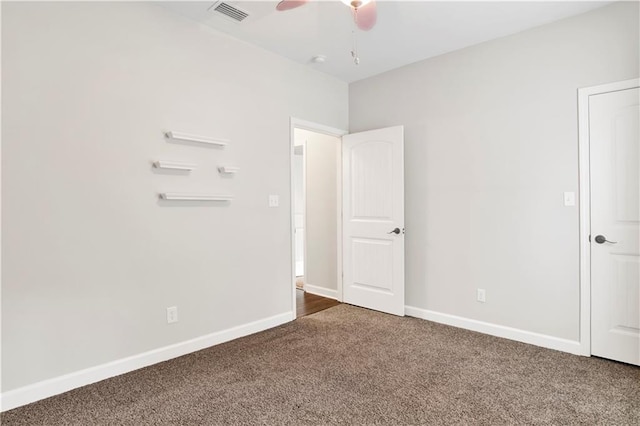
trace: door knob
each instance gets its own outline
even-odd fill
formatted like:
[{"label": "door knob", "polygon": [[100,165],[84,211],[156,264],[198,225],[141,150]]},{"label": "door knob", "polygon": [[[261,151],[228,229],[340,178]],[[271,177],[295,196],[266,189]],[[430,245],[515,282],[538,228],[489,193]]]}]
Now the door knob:
[{"label": "door knob", "polygon": [[602,244],[606,242],[613,244],[617,244],[617,242],[609,241],[602,235],[597,235],[595,238],[595,242],[599,244]]},{"label": "door knob", "polygon": [[397,235],[398,235],[402,232],[401,231],[400,229],[396,227],[395,229],[389,232],[388,233],[388,234],[392,234],[393,233]]}]

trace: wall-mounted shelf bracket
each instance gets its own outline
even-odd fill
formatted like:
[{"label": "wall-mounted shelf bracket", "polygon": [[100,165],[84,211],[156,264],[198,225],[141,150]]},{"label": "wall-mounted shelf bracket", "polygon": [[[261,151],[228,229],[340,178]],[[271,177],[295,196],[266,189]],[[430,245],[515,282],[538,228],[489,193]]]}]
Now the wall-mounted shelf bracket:
[{"label": "wall-mounted shelf bracket", "polygon": [[221,174],[234,174],[239,172],[240,168],[236,166],[220,166],[219,165],[218,170]]},{"label": "wall-mounted shelf bracket", "polygon": [[160,160],[156,160],[153,164],[155,168],[162,169],[180,170],[185,171],[190,171],[195,169],[196,165],[192,163],[188,163]]},{"label": "wall-mounted shelf bracket", "polygon": [[209,194],[178,193],[166,192],[168,193],[160,193],[159,195],[161,199],[171,201],[231,201],[235,198],[229,195]]},{"label": "wall-mounted shelf bracket", "polygon": [[229,144],[230,140],[219,138],[214,138],[194,135],[178,132],[173,131],[165,132],[165,136],[170,139],[185,141],[189,142],[193,142],[218,146],[223,147]]}]

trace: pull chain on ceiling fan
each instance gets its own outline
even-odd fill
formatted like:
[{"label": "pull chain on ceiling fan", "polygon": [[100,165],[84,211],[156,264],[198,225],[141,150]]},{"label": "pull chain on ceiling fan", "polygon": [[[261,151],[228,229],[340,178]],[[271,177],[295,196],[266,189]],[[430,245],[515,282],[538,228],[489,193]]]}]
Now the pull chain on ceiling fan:
[{"label": "pull chain on ceiling fan", "polygon": [[[367,31],[373,28],[377,19],[377,10],[375,0],[342,0],[340,1],[351,8],[354,21],[356,28],[365,31]],[[276,10],[281,11],[287,11],[302,6],[310,0],[281,0],[276,7]],[[360,61],[357,50],[357,44],[356,31],[352,30],[353,42],[353,48],[351,52],[355,65],[359,65]]]},{"label": "pull chain on ceiling fan", "polygon": [[[352,30],[353,47],[351,53],[353,60],[355,65],[358,66],[360,62],[360,59],[358,53],[357,38],[356,29]],[[354,18],[354,23],[357,28],[358,24],[358,8],[354,8],[353,10]]]}]

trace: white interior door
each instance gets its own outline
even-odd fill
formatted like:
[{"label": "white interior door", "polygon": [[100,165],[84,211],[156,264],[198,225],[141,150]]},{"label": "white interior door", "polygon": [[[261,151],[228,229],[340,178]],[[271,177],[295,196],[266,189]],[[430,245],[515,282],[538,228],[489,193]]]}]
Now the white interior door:
[{"label": "white interior door", "polygon": [[640,366],[640,210],[639,89],[635,88],[589,96],[589,126],[591,195],[591,354]]},{"label": "white interior door", "polygon": [[398,126],[342,136],[343,162],[343,302],[397,315],[404,316],[404,147],[403,126]]}]

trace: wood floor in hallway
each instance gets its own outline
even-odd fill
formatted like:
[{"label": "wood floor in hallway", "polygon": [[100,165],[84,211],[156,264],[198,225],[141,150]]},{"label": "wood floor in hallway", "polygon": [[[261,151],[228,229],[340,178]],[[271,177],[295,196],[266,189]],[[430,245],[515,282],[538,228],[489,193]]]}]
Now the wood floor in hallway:
[{"label": "wood floor in hallway", "polygon": [[340,304],[337,300],[323,297],[305,292],[301,289],[297,289],[296,303],[297,317],[298,318],[321,311]]}]

